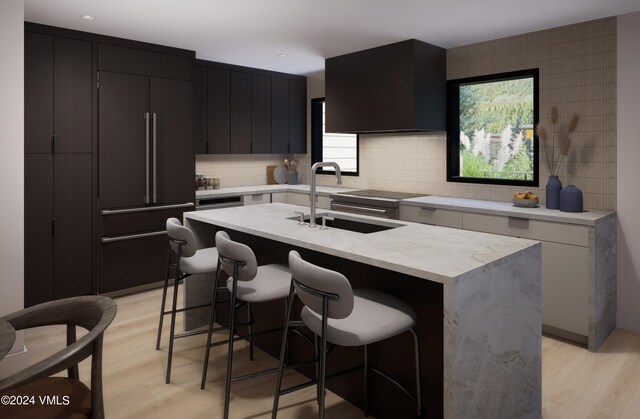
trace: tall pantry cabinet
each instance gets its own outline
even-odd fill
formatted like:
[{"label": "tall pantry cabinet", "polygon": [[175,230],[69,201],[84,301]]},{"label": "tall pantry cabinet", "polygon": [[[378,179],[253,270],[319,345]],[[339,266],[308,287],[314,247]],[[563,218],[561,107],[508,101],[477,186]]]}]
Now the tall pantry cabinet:
[{"label": "tall pantry cabinet", "polygon": [[25,22],[25,306],[70,296],[113,292],[161,281],[164,275],[168,242],[164,223],[168,217],[182,218],[182,212],[193,209],[195,158],[193,150],[193,64],[195,52]]},{"label": "tall pantry cabinet", "polygon": [[94,93],[92,77],[92,42],[27,31],[25,37],[25,307],[49,300],[93,293],[94,287],[93,195],[93,153],[92,118]]}]

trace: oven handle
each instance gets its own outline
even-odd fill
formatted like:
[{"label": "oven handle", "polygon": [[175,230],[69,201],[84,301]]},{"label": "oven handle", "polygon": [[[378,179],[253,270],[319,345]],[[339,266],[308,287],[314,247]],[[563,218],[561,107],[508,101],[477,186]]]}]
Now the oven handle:
[{"label": "oven handle", "polygon": [[386,218],[390,218],[387,213],[387,210],[362,207],[350,205],[341,204],[337,203],[332,203],[332,209],[339,210],[343,209],[347,212],[353,212],[362,214],[367,215],[382,216]]}]

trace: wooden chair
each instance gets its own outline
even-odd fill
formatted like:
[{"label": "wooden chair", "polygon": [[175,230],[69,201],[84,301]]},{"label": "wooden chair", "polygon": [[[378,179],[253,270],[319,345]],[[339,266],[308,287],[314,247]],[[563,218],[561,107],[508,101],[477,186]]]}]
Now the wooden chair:
[{"label": "wooden chair", "polygon": [[[15,374],[0,381],[0,395],[34,396],[33,403],[19,406],[0,404],[0,418],[81,418],[85,417],[104,418],[102,383],[102,356],[103,334],[116,315],[116,304],[110,298],[102,296],[82,296],[48,302],[25,309],[4,317],[17,331],[36,327],[62,324],[66,325],[67,346],[63,349],[43,360]],[[79,380],[78,363],[91,356],[91,390]],[[89,333],[76,341],[76,325],[85,328]],[[68,378],[50,376],[68,369]],[[39,397],[50,397],[43,404]]]}]

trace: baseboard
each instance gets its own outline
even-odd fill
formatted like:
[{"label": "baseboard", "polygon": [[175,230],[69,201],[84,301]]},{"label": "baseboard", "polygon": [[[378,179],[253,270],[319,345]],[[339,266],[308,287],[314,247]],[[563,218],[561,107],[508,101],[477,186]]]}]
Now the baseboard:
[{"label": "baseboard", "polygon": [[117,297],[125,295],[134,294],[140,292],[146,291],[152,289],[161,288],[163,285],[163,281],[158,281],[160,282],[156,282],[134,287],[116,291],[105,293],[99,294],[104,296],[113,297]]},{"label": "baseboard", "polygon": [[640,333],[640,314],[632,313],[618,310],[617,313],[617,320],[616,324],[618,328],[623,329],[634,332]]}]

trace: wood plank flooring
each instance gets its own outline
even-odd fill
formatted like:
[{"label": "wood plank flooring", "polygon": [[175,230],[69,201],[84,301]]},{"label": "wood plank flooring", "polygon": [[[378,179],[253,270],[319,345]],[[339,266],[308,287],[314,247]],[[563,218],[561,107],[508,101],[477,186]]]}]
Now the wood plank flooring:
[{"label": "wood plank flooring", "polygon": [[[178,340],[175,345],[171,384],[164,384],[166,365],[169,316],[165,321],[161,351],[154,350],[161,290],[152,291],[117,298],[118,315],[105,334],[103,369],[106,414],[108,418],[193,418],[222,416],[226,362],[226,346],[214,348],[212,352],[206,389],[202,392],[199,387],[206,336],[200,335]],[[597,353],[592,353],[581,347],[546,337],[542,340],[543,362],[543,415],[544,419],[605,418],[640,418],[640,335],[617,329]],[[276,376],[270,375],[232,384],[231,418],[270,418]],[[63,347],[65,334],[63,328],[49,327],[28,331],[25,336],[30,362],[39,360]],[[279,418],[310,418],[318,415],[314,386],[281,398]],[[249,362],[247,343],[237,343],[234,359],[234,375],[277,366],[277,360],[256,349],[255,361]],[[361,410],[328,391],[326,417],[331,418],[363,418]],[[287,384],[302,382],[305,378],[291,371],[285,378]],[[88,383],[89,377],[89,362],[85,361],[80,368],[81,378]]]}]

